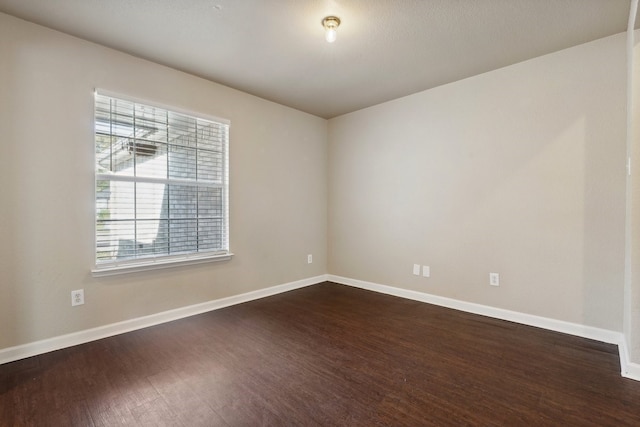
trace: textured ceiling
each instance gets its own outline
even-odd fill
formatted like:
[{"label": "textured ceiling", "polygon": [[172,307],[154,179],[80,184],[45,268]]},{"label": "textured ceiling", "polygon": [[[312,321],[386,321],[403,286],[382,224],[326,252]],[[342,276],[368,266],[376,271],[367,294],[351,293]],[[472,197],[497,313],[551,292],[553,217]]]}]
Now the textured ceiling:
[{"label": "textured ceiling", "polygon": [[[630,0],[0,0],[0,11],[107,46],[215,81],[322,117],[329,118],[569,47],[625,31],[627,26]],[[330,13],[342,19],[336,43],[330,44],[324,41],[321,19]]]}]

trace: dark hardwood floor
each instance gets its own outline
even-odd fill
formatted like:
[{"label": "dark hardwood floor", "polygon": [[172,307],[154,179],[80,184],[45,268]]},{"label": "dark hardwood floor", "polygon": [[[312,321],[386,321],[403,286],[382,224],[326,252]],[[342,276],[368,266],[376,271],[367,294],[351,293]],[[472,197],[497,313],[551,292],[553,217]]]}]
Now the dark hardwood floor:
[{"label": "dark hardwood floor", "polygon": [[0,366],[0,426],[115,426],[119,425],[180,426],[445,426],[449,425],[508,426],[640,426],[640,383],[620,377],[616,346],[334,284],[326,283]]}]

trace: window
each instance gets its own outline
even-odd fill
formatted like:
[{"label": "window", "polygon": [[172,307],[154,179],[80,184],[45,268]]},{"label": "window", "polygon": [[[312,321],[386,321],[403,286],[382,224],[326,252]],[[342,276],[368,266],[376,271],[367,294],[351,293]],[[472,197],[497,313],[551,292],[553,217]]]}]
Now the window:
[{"label": "window", "polygon": [[188,263],[230,258],[228,232],[228,147],[229,123],[223,120],[199,117],[133,101],[95,93],[95,149],[96,187],[95,194],[96,220],[95,225],[96,251],[94,275],[109,274],[121,271],[137,270],[182,263]]}]

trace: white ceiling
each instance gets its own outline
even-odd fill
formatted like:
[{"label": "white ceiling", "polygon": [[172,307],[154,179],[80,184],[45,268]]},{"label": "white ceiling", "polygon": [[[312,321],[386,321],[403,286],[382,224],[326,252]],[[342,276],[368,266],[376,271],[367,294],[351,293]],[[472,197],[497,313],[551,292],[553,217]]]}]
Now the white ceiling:
[{"label": "white ceiling", "polygon": [[[329,118],[569,47],[626,31],[631,0],[0,0],[0,11],[159,63],[164,64],[321,117]],[[325,43],[321,20],[327,15],[337,15],[342,20],[336,43]]]}]

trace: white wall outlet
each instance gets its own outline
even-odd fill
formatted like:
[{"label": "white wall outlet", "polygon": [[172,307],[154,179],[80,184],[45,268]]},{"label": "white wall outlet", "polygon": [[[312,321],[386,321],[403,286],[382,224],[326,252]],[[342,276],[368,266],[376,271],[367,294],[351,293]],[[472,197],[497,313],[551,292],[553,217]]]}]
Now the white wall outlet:
[{"label": "white wall outlet", "polygon": [[311,264],[313,261],[312,254],[310,254],[307,256],[307,260],[308,264]]},{"label": "white wall outlet", "polygon": [[500,282],[499,274],[497,273],[490,273],[489,276],[489,284],[492,286],[499,286],[499,280]]},{"label": "white wall outlet", "polygon": [[80,305],[84,304],[84,293],[83,289],[79,289],[81,290],[77,290],[71,291],[71,305],[74,306]]},{"label": "white wall outlet", "polygon": [[413,274],[417,276],[421,275],[420,274],[420,265],[416,264],[414,264],[413,267]]},{"label": "white wall outlet", "polygon": [[422,276],[425,277],[430,277],[430,267],[428,266],[422,266]]}]

